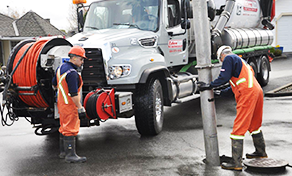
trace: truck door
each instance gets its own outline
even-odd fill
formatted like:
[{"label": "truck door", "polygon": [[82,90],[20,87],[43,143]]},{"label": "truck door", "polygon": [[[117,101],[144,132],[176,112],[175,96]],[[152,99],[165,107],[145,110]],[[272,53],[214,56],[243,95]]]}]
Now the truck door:
[{"label": "truck door", "polygon": [[167,0],[167,4],[164,6],[165,18],[165,25],[168,36],[167,46],[164,46],[163,50],[165,51],[165,55],[167,59],[168,63],[168,66],[171,66],[180,65],[188,62],[187,43],[187,34],[182,34],[186,31],[185,30],[181,28],[181,15],[180,4],[178,0]]}]

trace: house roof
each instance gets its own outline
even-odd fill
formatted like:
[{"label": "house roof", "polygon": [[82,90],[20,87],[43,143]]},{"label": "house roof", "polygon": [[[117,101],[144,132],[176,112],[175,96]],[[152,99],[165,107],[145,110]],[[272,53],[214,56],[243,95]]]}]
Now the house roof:
[{"label": "house roof", "polygon": [[0,30],[0,36],[5,37],[30,37],[49,36],[64,35],[64,33],[59,30],[51,24],[48,20],[44,19],[34,12],[33,11],[29,11],[20,18],[16,20],[7,16],[0,14],[0,23],[1,21]]},{"label": "house roof", "polygon": [[15,32],[13,26],[13,24],[12,24],[14,20],[14,19],[0,13],[0,36],[15,36]]},{"label": "house roof", "polygon": [[51,36],[60,35],[65,35],[55,27],[49,23],[49,21],[44,19],[34,12],[32,11],[27,12],[27,13],[17,20],[16,21],[16,25],[18,29],[19,35],[23,37],[40,36],[44,36],[53,35]]}]

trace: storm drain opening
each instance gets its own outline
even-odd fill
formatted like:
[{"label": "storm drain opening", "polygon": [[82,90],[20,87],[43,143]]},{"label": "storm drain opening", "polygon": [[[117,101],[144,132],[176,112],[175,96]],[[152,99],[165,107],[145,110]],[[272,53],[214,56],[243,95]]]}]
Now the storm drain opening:
[{"label": "storm drain opening", "polygon": [[265,93],[265,96],[268,97],[273,97],[288,96],[292,96],[292,83],[287,84],[285,85],[270,91]]},{"label": "storm drain opening", "polygon": [[260,158],[258,159],[248,159],[243,161],[243,164],[248,168],[244,171],[248,172],[259,173],[267,173],[271,174],[280,173],[285,173],[286,171],[286,166],[291,167],[292,167],[287,161],[280,159],[264,158]]}]

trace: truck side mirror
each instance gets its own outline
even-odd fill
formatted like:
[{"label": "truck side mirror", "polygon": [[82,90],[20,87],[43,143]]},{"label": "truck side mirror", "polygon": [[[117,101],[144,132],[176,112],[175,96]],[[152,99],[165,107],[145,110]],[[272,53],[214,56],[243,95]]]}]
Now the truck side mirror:
[{"label": "truck side mirror", "polygon": [[78,18],[77,16],[78,20],[78,31],[81,32],[83,30],[84,24],[83,10],[80,10],[78,13]]},{"label": "truck side mirror", "polygon": [[181,23],[181,28],[184,29],[190,29],[191,25],[189,20],[183,20]]},{"label": "truck side mirror", "polygon": [[[185,19],[186,18],[193,18],[192,7],[190,3],[190,0],[182,0],[181,5],[181,17]],[[187,17],[185,17],[185,14],[187,14]]]}]

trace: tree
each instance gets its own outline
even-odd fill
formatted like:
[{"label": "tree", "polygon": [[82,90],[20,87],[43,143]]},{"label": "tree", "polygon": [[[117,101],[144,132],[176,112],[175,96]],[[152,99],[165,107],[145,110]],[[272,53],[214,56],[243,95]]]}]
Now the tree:
[{"label": "tree", "polygon": [[[72,4],[70,8],[69,15],[69,17],[67,19],[69,23],[69,27],[68,31],[73,31],[77,32],[78,24],[77,9],[78,5],[74,4]],[[79,9],[80,10],[82,9],[83,10],[84,20],[85,20],[86,13],[88,10],[88,8],[84,7]]]},{"label": "tree", "polygon": [[73,4],[72,3],[69,11],[69,17],[67,19],[69,23],[69,27],[68,31],[72,31],[73,29],[73,31],[77,29],[77,24],[78,26],[77,21],[77,5]]},{"label": "tree", "polygon": [[8,11],[3,13],[3,14],[12,18],[16,19],[20,18],[24,13],[25,15],[25,11],[24,10],[21,12],[18,11],[8,6],[7,7]]}]

